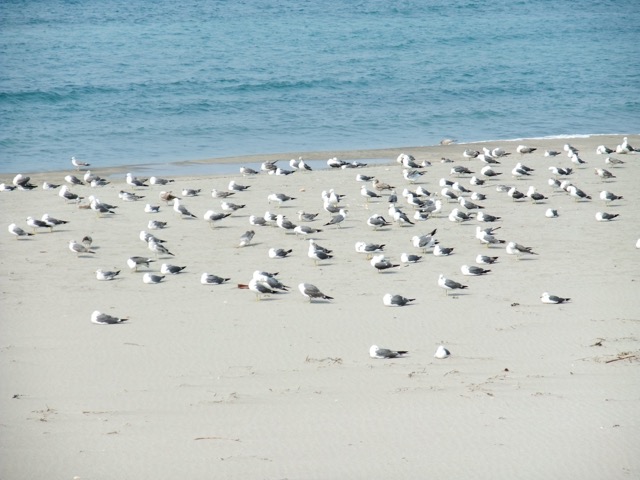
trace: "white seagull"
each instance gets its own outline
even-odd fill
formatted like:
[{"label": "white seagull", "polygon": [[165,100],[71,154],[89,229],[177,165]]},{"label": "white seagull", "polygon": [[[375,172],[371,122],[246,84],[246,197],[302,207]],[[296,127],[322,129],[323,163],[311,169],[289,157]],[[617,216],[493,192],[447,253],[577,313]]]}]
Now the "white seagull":
[{"label": "white seagull", "polygon": [[302,295],[307,298],[310,303],[312,302],[312,299],[317,299],[332,300],[333,298],[323,293],[314,285],[306,283],[301,283],[297,286]]},{"label": "white seagull", "polygon": [[400,350],[394,350],[383,348],[381,348],[376,345],[372,345],[369,350],[369,354],[371,358],[380,359],[387,359],[401,357],[409,353],[408,351]]},{"label": "white seagull", "polygon": [[549,294],[548,292],[544,292],[540,297],[542,303],[551,304],[558,304],[565,303],[570,301],[570,298],[565,298],[554,295]]},{"label": "white seagull", "polygon": [[96,310],[92,313],[91,318],[91,322],[95,324],[105,325],[112,324],[116,324],[121,323],[128,320],[128,318],[120,318],[106,314]]},{"label": "white seagull", "polygon": [[404,306],[412,302],[416,299],[404,297],[400,295],[387,293],[383,297],[383,304],[386,306],[390,306],[395,307],[400,306]]},{"label": "white seagull", "polygon": [[450,355],[450,351],[447,349],[442,345],[440,345],[437,349],[434,355],[435,358],[442,359],[448,358]]}]

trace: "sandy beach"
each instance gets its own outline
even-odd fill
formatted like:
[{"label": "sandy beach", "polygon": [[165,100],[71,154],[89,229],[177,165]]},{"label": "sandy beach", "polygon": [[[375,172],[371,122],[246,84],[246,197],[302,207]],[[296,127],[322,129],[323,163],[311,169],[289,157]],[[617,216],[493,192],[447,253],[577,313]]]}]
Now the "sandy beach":
[{"label": "sandy beach", "polygon": [[[639,250],[640,226],[640,153],[596,155],[598,144],[616,148],[623,135],[562,139],[540,139],[369,151],[302,153],[308,160],[388,158],[388,163],[351,169],[317,169],[286,175],[240,175],[239,166],[270,160],[289,170],[289,156],[272,155],[218,160],[238,166],[232,175],[175,176],[172,184],[133,188],[125,182],[126,169],[92,170],[111,182],[104,187],[70,186],[71,191],[86,198],[79,203],[63,201],[56,190],[42,190],[43,181],[65,185],[64,175],[82,175],[85,171],[25,172],[39,188],[1,192],[1,394],[0,477],[5,479],[222,478],[306,479],[396,477],[511,478],[623,479],[640,478],[640,460],[635,447],[640,439],[640,351]],[[484,224],[474,218],[459,225],[447,219],[453,209],[474,213],[441,198],[441,177],[487,196],[476,203],[501,220]],[[268,211],[323,231],[311,236],[334,256],[316,265],[308,256],[309,241],[275,226],[250,226],[249,216],[262,216]],[[366,202],[357,175],[368,175],[392,185],[413,225],[394,223],[388,212],[389,190]],[[502,174],[477,187],[469,184],[485,165],[462,155],[465,150],[499,147],[510,153],[493,170]],[[443,201],[442,212],[423,221],[413,220],[414,210],[400,193],[420,186]],[[226,190],[231,179],[250,188],[227,199],[244,206],[211,228],[202,216],[209,209],[221,212],[221,200],[211,196],[212,189]],[[237,285],[249,283],[255,270],[273,272],[290,290],[256,300],[256,294]],[[495,238],[531,247],[538,255],[508,256],[504,244],[484,246],[475,237],[476,227],[497,227]],[[567,179],[593,198],[579,200],[548,184],[550,165],[574,169]],[[31,234],[26,218],[47,214],[69,223],[19,239],[6,230],[12,222]],[[357,241],[384,244],[384,255],[398,266],[379,273],[354,246]],[[321,193],[332,189],[345,196],[339,204],[349,212],[340,226],[326,225],[332,216],[323,209]],[[405,180],[396,158],[404,152],[431,164],[414,184]],[[411,238],[434,231],[440,246],[455,248],[450,256],[436,256],[412,246]],[[473,265],[478,254],[500,257],[485,276],[464,276],[460,266]],[[197,218],[181,218],[159,198],[160,191],[172,191]],[[515,201],[496,186],[514,186],[523,193],[532,185],[547,198],[535,204],[528,198]],[[187,268],[155,285],[142,283],[144,272],[159,274],[163,262]],[[164,240],[172,255],[155,255],[138,236],[143,229]],[[375,359],[368,355],[371,345],[410,351],[403,358]],[[297,289],[300,282],[313,284],[334,300],[307,301]],[[90,194],[117,207],[116,213],[99,216],[87,207]],[[94,310],[129,319],[116,325],[95,325],[89,320]],[[386,307],[381,300],[387,292],[415,299],[405,307]],[[75,255],[67,245],[89,235],[94,253]],[[440,273],[468,287],[448,294],[437,285]],[[134,273],[125,263],[131,256],[148,256],[156,261]],[[562,147],[567,142],[577,148],[584,165],[573,165]],[[375,231],[365,222],[377,212],[392,223]],[[201,285],[204,271],[230,279],[221,285]],[[565,304],[543,304],[539,296],[544,292],[571,299]],[[518,161],[535,170],[524,178],[514,178],[511,172]],[[97,281],[96,268],[121,272],[113,281]],[[267,201],[272,192],[296,197],[280,206]],[[624,197],[607,205],[598,197],[604,189]],[[267,255],[271,247],[293,250],[286,258],[274,259]],[[122,189],[145,197],[138,201],[124,201],[117,195]],[[418,263],[400,263],[402,252],[423,255]],[[299,222],[297,211],[319,213],[314,222]],[[247,229],[256,232],[249,246],[237,246]],[[439,344],[451,351],[449,359],[433,358]],[[620,215],[611,221],[596,222],[597,211]],[[168,222],[163,230],[148,230],[149,220]],[[451,175],[453,166],[466,166],[473,174]],[[518,144],[537,148],[532,154],[517,154]],[[181,197],[184,188],[201,189],[196,197]],[[594,169],[606,168],[615,178],[602,179]],[[160,213],[144,213],[146,203],[160,206]],[[640,148],[640,135],[629,135],[629,144]],[[607,156],[624,161],[619,165],[605,165]],[[557,219],[544,216],[548,208],[559,210]],[[562,152],[557,157],[544,157],[546,148]],[[1,175],[0,181],[11,185],[13,175]]]}]

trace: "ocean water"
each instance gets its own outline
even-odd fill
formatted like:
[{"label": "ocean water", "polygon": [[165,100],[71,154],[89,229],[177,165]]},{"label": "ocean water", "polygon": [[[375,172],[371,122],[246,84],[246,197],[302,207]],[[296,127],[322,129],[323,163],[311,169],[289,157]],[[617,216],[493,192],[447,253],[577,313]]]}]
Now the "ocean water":
[{"label": "ocean water", "polygon": [[638,0],[568,2],[560,0],[430,1],[197,0],[140,2],[119,0],[1,0],[0,5],[0,173],[68,169],[71,155],[92,163],[92,167],[173,162],[249,154],[431,145],[448,136],[463,142],[482,140],[581,134],[640,132],[640,25]]}]

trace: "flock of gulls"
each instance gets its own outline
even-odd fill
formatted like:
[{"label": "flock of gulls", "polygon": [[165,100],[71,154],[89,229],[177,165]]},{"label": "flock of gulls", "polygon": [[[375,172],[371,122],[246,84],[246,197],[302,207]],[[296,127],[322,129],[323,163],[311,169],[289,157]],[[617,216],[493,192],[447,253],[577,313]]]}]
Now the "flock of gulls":
[{"label": "flock of gulls", "polygon": [[[259,206],[242,200],[251,187],[250,178],[268,175],[283,176],[313,171],[312,166],[301,158],[291,160],[285,168],[276,161],[262,163],[259,170],[244,166],[240,168],[241,179],[229,181],[226,189],[214,188],[209,192],[188,188],[173,192],[171,185],[175,180],[156,177],[143,178],[127,173],[123,181],[99,177],[89,169],[91,164],[70,158],[77,174],[67,174],[59,184],[44,182],[41,189],[56,191],[61,203],[92,211],[98,217],[117,216],[121,202],[138,202],[150,219],[139,235],[150,254],[120,259],[132,272],[140,272],[144,284],[158,284],[188,268],[171,263],[179,254],[162,238],[161,231],[186,219],[203,219],[213,229],[237,216],[249,218],[245,230],[238,232],[236,248],[248,247],[264,228],[282,230],[282,234],[305,239],[308,259],[316,266],[328,265],[335,254],[333,249],[319,244],[317,239],[324,230],[329,238],[340,238],[335,233],[345,225],[361,225],[376,242],[364,238],[355,243],[355,255],[365,255],[373,272],[380,273],[419,263],[428,255],[444,257],[454,255],[455,247],[442,245],[437,237],[438,227],[424,233],[416,233],[427,219],[457,224],[476,222],[475,239],[486,251],[477,255],[474,263],[460,266],[460,275],[479,277],[490,274],[501,256],[492,254],[501,251],[517,260],[526,256],[544,255],[539,246],[524,246],[525,239],[499,239],[499,225],[510,220],[486,212],[483,203],[489,195],[500,195],[512,202],[550,203],[548,195],[563,193],[580,203],[599,202],[605,208],[625,200],[609,187],[624,170],[625,161],[613,155],[633,154],[640,151],[630,145],[626,137],[615,148],[600,145],[595,152],[603,157],[602,165],[590,168],[577,149],[567,143],[562,150],[545,150],[543,156],[554,163],[543,171],[539,167],[541,152],[537,148],[521,145],[512,153],[500,148],[460,149],[458,159],[440,158],[440,163],[450,163],[449,176],[437,180],[429,173],[431,162],[402,153],[397,157],[398,171],[388,170],[387,180],[361,173],[366,163],[328,159],[328,170],[356,170],[354,191],[340,192],[330,188],[323,191],[313,211],[300,209],[300,198],[275,190]],[[251,290],[257,299],[289,292],[290,288],[273,272],[257,270],[237,288]],[[18,222],[8,225],[8,232],[18,239],[30,238],[42,232],[50,232],[70,222],[45,214],[38,218],[27,216],[24,229]],[[385,254],[384,231],[394,228],[407,228],[407,239],[413,250],[400,253],[397,261]],[[440,273],[435,283],[447,297],[473,290],[453,273]],[[310,283],[302,282],[297,285],[298,292],[308,302],[331,302],[333,293]],[[77,257],[96,255],[89,234],[79,240],[73,239],[68,242],[68,250]],[[11,184],[0,183],[0,192],[38,189],[27,175],[17,174]],[[191,207],[190,198],[206,196],[221,202],[219,210],[208,209],[202,214]],[[382,305],[390,307],[404,307],[417,300],[394,292],[383,294]],[[406,356],[408,351],[383,348],[372,345],[370,358],[387,359]],[[579,181],[589,169],[599,178],[603,189],[599,192],[585,191]],[[89,318],[95,324],[116,324],[127,321],[129,317],[117,317],[95,310]],[[202,285],[219,285],[229,283],[232,278],[204,271],[199,277]],[[278,260],[289,258],[294,249],[274,245],[267,250],[268,258]],[[541,303],[558,305],[570,302],[569,298],[545,291],[540,296]],[[94,275],[99,282],[119,279],[120,270],[97,269]],[[616,221],[621,214],[602,210],[595,212],[595,219],[600,222]],[[110,192],[118,191],[118,198],[106,203],[99,198],[99,192],[110,184]],[[543,215],[551,219],[558,218],[563,212],[550,206]],[[171,208],[173,219],[156,220],[153,215]],[[443,360],[451,355],[441,344],[433,357]],[[244,214],[248,209],[268,208],[265,214]],[[285,216],[283,206],[294,206],[295,216]],[[352,208],[358,201],[362,202],[355,216]],[[535,159],[535,169],[526,159]]]}]

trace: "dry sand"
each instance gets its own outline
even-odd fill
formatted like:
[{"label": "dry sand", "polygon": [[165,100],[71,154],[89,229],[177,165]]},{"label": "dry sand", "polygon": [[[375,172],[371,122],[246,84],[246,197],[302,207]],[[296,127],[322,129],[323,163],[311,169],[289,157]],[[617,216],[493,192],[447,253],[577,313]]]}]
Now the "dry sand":
[{"label": "dry sand", "polygon": [[[122,202],[116,193],[130,189],[120,173],[105,188],[74,187],[72,191],[118,205],[117,214],[107,219],[63,201],[54,190],[0,192],[2,315],[0,477],[5,479],[222,478],[308,479],[394,477],[513,478],[627,479],[640,477],[639,350],[640,327],[639,270],[640,205],[638,155],[611,155],[627,162],[619,168],[608,168],[617,178],[604,183],[593,168],[606,166],[594,147],[621,143],[621,135],[570,139],[588,163],[569,178],[594,199],[580,202],[547,186],[550,165],[573,166],[564,153],[554,159],[541,155],[545,148],[562,150],[563,139],[491,142],[513,153],[496,169],[504,174],[484,187],[486,212],[503,217],[496,237],[530,246],[540,255],[517,261],[501,247],[484,248],[474,237],[476,220],[462,226],[446,220],[454,204],[444,204],[444,215],[410,226],[373,230],[364,223],[373,212],[388,216],[386,199],[365,203],[355,174],[373,175],[401,190],[407,185],[395,160],[401,150],[387,152],[389,163],[356,170],[319,170],[288,175],[175,177],[174,194],[186,187],[203,189],[201,195],[183,201],[199,218],[182,221],[164,203],[159,214],[143,213],[144,203],[158,204],[159,186],[136,190],[147,197],[139,202]],[[456,248],[450,257],[425,256],[419,263],[378,274],[354,247],[356,241],[384,243],[387,256],[397,264],[401,252],[418,253],[409,240],[435,228],[441,245]],[[307,242],[275,227],[250,227],[248,217],[270,210],[296,221],[298,209],[319,213],[317,242],[334,250],[334,258],[317,266],[307,256]],[[480,145],[439,146],[403,150],[433,162],[417,185],[439,193],[438,180],[460,163],[479,173],[480,161],[463,159],[462,150]],[[131,255],[153,255],[137,236],[151,218],[168,221],[168,228],[155,232],[175,255],[132,274],[124,263]],[[232,199],[247,206],[211,229],[201,216],[208,209],[220,210],[220,201],[209,196],[212,188],[225,189],[230,179],[252,186]],[[254,270],[276,271],[292,291],[257,301],[252,291],[237,289],[237,283],[248,283]],[[45,214],[70,221],[67,225],[17,241],[7,230],[13,221],[28,231],[25,218]],[[344,195],[349,215],[342,228],[326,227],[320,192],[332,188]],[[532,184],[550,198],[540,204],[515,202],[495,188],[497,184],[515,185],[523,192]],[[484,277],[463,277],[459,266],[472,263],[479,252],[500,256]],[[143,271],[158,271],[162,262],[188,266],[184,272],[155,285],[142,284]],[[308,304],[296,289],[299,282],[313,283],[335,300]],[[369,359],[370,344],[411,351],[406,358],[386,360]],[[447,296],[436,284],[440,273],[470,286],[461,295]],[[67,249],[67,243],[91,234],[96,254],[77,257]],[[104,326],[90,323],[90,314],[95,310],[130,319],[124,324]],[[412,306],[385,308],[381,298],[388,292],[417,299]],[[519,160],[536,170],[527,180],[513,180],[509,171]],[[204,286],[198,282],[203,271],[232,278],[226,285]],[[543,290],[572,299],[567,305],[545,305],[538,299]],[[267,203],[268,193],[283,192],[298,198],[280,208]],[[123,270],[115,281],[98,283],[93,272],[98,268]],[[40,187],[43,179],[60,184],[68,172],[31,174]],[[278,261],[267,257],[269,247],[293,248],[292,256]],[[625,198],[606,207],[597,195],[605,188]],[[240,234],[251,228],[257,232],[250,247],[236,248]],[[621,214],[615,221],[601,223],[593,218],[598,210]],[[343,152],[343,159],[380,157],[381,152]],[[453,352],[450,358],[440,361],[432,356],[440,343]],[[539,149],[522,157],[514,151],[521,142]],[[550,207],[559,209],[560,218],[548,219],[543,213]],[[640,136],[631,136],[630,144],[640,146]],[[468,175],[459,180],[469,188]]]}]

